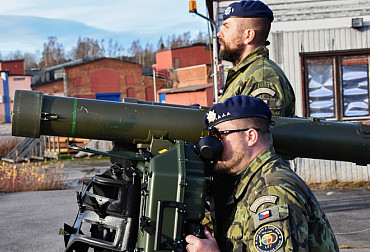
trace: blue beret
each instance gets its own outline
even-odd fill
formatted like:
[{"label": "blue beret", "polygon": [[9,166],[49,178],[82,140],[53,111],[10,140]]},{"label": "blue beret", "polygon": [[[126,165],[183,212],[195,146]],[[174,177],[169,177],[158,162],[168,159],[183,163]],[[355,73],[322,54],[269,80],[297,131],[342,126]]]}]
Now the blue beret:
[{"label": "blue beret", "polygon": [[242,95],[238,95],[226,99],[224,103],[218,103],[211,107],[204,117],[204,123],[209,127],[213,126],[221,122],[236,119],[252,117],[259,117],[264,118],[271,121],[272,114],[270,109],[268,105],[262,100],[258,98],[254,98],[250,96]]},{"label": "blue beret", "polygon": [[271,23],[274,19],[272,10],[266,5],[262,2],[257,0],[247,0],[245,1],[235,2],[229,5],[225,10],[223,15],[223,19],[225,20],[230,17],[254,18],[255,17],[267,17],[270,19]]}]

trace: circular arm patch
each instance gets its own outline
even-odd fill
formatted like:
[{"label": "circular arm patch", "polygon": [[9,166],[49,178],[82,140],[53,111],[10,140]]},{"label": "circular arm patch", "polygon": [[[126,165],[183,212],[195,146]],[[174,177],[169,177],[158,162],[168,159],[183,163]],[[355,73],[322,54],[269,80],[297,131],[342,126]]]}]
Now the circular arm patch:
[{"label": "circular arm patch", "polygon": [[254,236],[254,245],[255,249],[261,252],[272,252],[276,251],[282,246],[283,240],[283,234],[280,229],[272,225],[265,225],[258,229]]}]

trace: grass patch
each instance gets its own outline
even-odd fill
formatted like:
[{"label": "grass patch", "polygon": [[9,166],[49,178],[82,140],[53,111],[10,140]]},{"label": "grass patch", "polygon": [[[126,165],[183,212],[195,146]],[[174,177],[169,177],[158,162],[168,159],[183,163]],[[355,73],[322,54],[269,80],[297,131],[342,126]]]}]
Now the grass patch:
[{"label": "grass patch", "polygon": [[338,248],[343,249],[365,249],[370,248],[369,246],[365,246],[361,247],[354,246],[342,245]]},{"label": "grass patch", "polygon": [[22,140],[21,138],[13,137],[0,137],[0,158],[6,157],[9,152]]},{"label": "grass patch", "polygon": [[29,162],[14,164],[3,162],[0,166],[0,191],[3,192],[30,191],[51,190],[64,189],[63,179],[65,175],[63,169],[64,165],[60,162],[48,162],[44,161],[42,162],[35,162],[33,163]]},{"label": "grass patch", "polygon": [[317,190],[334,189],[346,189],[365,188],[370,188],[370,181],[365,181],[345,182],[340,182],[337,180],[331,180],[333,181],[318,183],[307,183],[309,187],[313,190]]}]

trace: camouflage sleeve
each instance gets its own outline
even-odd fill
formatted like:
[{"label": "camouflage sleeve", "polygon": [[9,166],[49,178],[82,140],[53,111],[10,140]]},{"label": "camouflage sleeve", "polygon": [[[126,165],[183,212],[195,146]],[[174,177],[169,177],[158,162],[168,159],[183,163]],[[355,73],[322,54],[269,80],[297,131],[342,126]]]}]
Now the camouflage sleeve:
[{"label": "camouflage sleeve", "polygon": [[262,99],[268,104],[274,116],[287,116],[287,114],[291,114],[290,110],[290,108],[288,108],[288,104],[295,101],[291,101],[292,97],[287,97],[279,82],[267,82],[265,81],[260,83],[255,83],[253,86],[253,90],[249,91],[246,89],[242,91],[241,95],[249,95],[253,97]]},{"label": "camouflage sleeve", "polygon": [[214,226],[213,221],[211,215],[212,214],[208,211],[206,211],[205,214],[205,216],[201,223],[204,226],[213,234],[214,232]]},{"label": "camouflage sleeve", "polygon": [[[309,251],[309,231],[310,230],[309,215],[306,204],[302,195],[298,195],[294,192],[286,188],[278,186],[266,186],[259,194],[252,204],[246,204],[242,207],[238,207],[235,216],[235,220],[228,232],[228,236],[234,243],[234,251],[251,251],[255,252],[268,251]],[[313,230],[318,234],[310,234],[314,236],[310,238],[311,242],[316,239],[316,235],[319,237],[319,232],[325,232],[325,226],[326,224],[324,220],[320,220],[324,228]],[[317,244],[321,244],[322,241],[317,240]],[[331,251],[329,250],[317,250],[320,251]]]},{"label": "camouflage sleeve", "polygon": [[265,196],[275,196],[275,202],[268,202],[264,204],[265,201],[254,203],[254,201],[249,209],[251,217],[246,227],[247,230],[245,239],[247,240],[250,251],[308,251],[309,214],[307,211],[307,206],[303,203],[302,198],[286,188],[284,188],[277,186],[268,186],[261,192],[261,196],[256,199]]}]

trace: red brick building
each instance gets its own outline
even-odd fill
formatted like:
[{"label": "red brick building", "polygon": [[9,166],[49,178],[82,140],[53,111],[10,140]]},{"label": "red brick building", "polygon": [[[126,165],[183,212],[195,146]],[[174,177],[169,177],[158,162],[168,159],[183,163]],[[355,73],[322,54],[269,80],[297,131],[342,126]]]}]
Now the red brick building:
[{"label": "red brick building", "polygon": [[[125,97],[133,97],[141,100],[154,101],[154,90],[152,77],[143,76],[142,71],[142,66],[132,62],[110,58],[99,58],[97,59],[88,59],[75,61],[52,67],[45,69],[38,75],[33,78],[32,88],[35,90],[41,90],[50,95],[63,95],[73,97],[120,101]],[[157,90],[165,87],[165,81],[162,79],[156,79]]]},{"label": "red brick building", "polygon": [[24,65],[24,60],[22,59],[18,59],[20,60],[14,60],[0,61],[0,71],[6,71],[10,74],[8,75],[23,75],[25,74]]}]

